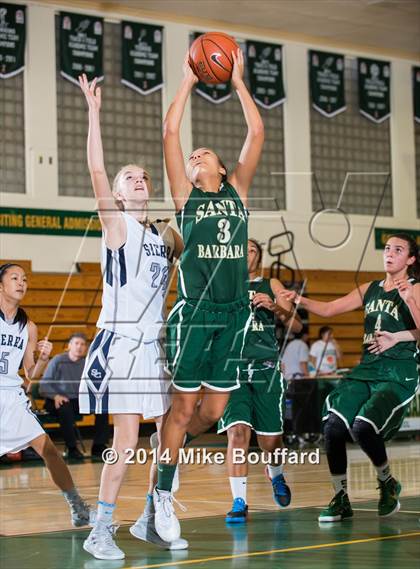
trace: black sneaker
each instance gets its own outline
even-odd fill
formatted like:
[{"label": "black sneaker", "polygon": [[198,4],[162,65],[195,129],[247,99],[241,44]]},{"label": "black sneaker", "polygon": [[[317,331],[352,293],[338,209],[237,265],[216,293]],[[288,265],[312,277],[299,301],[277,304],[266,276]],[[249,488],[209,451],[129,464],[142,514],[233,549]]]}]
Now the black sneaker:
[{"label": "black sneaker", "polygon": [[67,448],[65,452],[63,453],[63,457],[67,459],[78,460],[84,460],[85,456],[81,453],[77,447],[69,447],[71,448]]},{"label": "black sneaker", "polygon": [[108,447],[105,445],[93,445],[91,451],[92,458],[93,457],[102,458],[102,455],[103,451]]}]

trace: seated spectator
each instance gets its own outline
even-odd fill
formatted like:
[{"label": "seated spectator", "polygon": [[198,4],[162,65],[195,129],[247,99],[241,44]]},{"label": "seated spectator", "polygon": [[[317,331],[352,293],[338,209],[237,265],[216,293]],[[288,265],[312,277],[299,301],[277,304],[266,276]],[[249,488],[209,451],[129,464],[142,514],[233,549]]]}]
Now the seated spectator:
[{"label": "seated spectator", "polygon": [[287,345],[283,355],[282,362],[285,379],[297,379],[309,376],[308,366],[309,352],[308,344],[309,332],[307,326],[303,326],[301,331],[295,335],[295,338],[291,341]]},{"label": "seated spectator", "polygon": [[341,357],[341,351],[336,341],[333,336],[333,329],[328,326],[322,326],[319,331],[319,339],[312,344],[309,354],[309,360],[315,371],[315,376],[322,375],[329,375],[337,373],[338,361]]},{"label": "seated spectator", "polygon": [[[85,457],[77,447],[77,442],[75,430],[75,420],[79,410],[78,398],[79,392],[79,386],[84,366],[87,347],[87,340],[85,335],[81,333],[73,333],[68,342],[68,351],[53,357],[50,361],[40,383],[40,394],[46,398],[45,409],[58,418],[67,450],[68,458],[80,459]],[[94,437],[91,451],[93,456],[101,456],[102,452],[107,447],[109,433],[108,414],[95,415]]]}]

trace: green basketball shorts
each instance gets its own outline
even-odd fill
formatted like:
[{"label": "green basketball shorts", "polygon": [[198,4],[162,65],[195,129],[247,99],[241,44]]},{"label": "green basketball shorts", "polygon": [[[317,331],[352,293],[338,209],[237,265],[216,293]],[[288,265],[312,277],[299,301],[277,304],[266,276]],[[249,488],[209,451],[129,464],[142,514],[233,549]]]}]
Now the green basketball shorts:
[{"label": "green basketball shorts", "polygon": [[237,424],[245,424],[252,428],[259,435],[279,435],[283,433],[283,405],[285,389],[285,383],[279,367],[279,362],[250,362],[246,368],[242,368],[240,379],[240,388],[232,392],[224,413],[218,424],[218,433],[222,433]]},{"label": "green basketball shorts", "polygon": [[198,301],[183,299],[178,300],[168,317],[167,330],[167,349],[168,367],[172,375],[173,386],[180,391],[191,392],[197,391],[203,386],[207,387],[216,391],[229,391],[239,388],[239,367],[242,357],[245,335],[251,321],[251,314],[248,297],[234,302],[225,304],[218,304],[207,301]]},{"label": "green basketball shorts", "polygon": [[330,413],[334,413],[342,419],[351,433],[352,424],[356,418],[363,420],[371,424],[377,434],[381,435],[384,440],[389,440],[397,433],[400,428],[409,405],[419,386],[419,377],[417,373],[414,377],[405,376],[398,382],[375,380],[360,380],[351,378],[343,379],[341,384],[326,397],[323,410],[323,420],[327,420]]}]

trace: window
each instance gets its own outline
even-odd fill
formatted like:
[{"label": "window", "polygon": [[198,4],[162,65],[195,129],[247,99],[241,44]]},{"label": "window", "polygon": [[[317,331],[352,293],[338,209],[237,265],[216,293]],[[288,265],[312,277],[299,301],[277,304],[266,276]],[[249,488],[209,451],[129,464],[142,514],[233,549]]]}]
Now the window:
[{"label": "window", "polygon": [[[347,109],[333,118],[327,118],[311,107],[310,119],[311,123],[311,160],[313,176],[312,189],[313,210],[321,209],[321,202],[316,182],[317,181],[325,207],[336,208],[347,172],[358,172],[363,174],[349,176],[341,205],[346,212],[356,214],[374,214],[383,191],[387,178],[387,173],[391,173],[390,138],[389,119],[378,125],[363,117],[359,112],[358,99],[357,60],[346,58],[345,79],[345,89]],[[392,189],[390,181],[382,201],[380,215],[392,217]]]},{"label": "window", "polygon": [[[144,167],[151,173],[154,189],[154,198],[161,198],[163,194],[162,110],[161,89],[144,97],[121,84],[121,35],[120,24],[104,23],[104,74],[101,116],[101,126],[105,160],[108,175],[111,181],[121,167],[129,163],[136,163]],[[59,195],[76,196],[92,196],[92,190],[87,167],[86,150],[86,141],[88,126],[88,117],[86,104],[82,94],[78,87],[62,77],[59,72],[59,35],[57,15],[56,22],[57,70],[57,100],[59,183]]]},{"label": "window", "polygon": [[0,125],[1,135],[0,186],[2,192],[21,193],[25,193],[25,150],[24,127],[24,73],[19,74],[8,78],[0,80],[0,112],[1,118]]}]

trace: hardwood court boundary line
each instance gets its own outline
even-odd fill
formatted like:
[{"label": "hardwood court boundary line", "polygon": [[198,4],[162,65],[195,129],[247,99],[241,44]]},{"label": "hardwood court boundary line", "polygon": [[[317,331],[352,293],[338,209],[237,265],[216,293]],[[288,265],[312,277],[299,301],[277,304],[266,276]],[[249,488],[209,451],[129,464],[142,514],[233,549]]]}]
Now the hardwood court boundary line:
[{"label": "hardwood court boundary line", "polygon": [[204,558],[189,560],[174,561],[154,564],[130,566],[126,569],[157,569],[163,567],[167,567],[185,565],[190,565],[207,562],[229,560],[243,558],[262,556],[272,554],[287,553],[305,551],[356,544],[382,541],[420,536],[420,532],[413,532],[411,533],[380,537],[368,538],[323,544],[295,547],[289,548],[268,550],[259,552],[254,552],[231,555],[219,556]]}]

